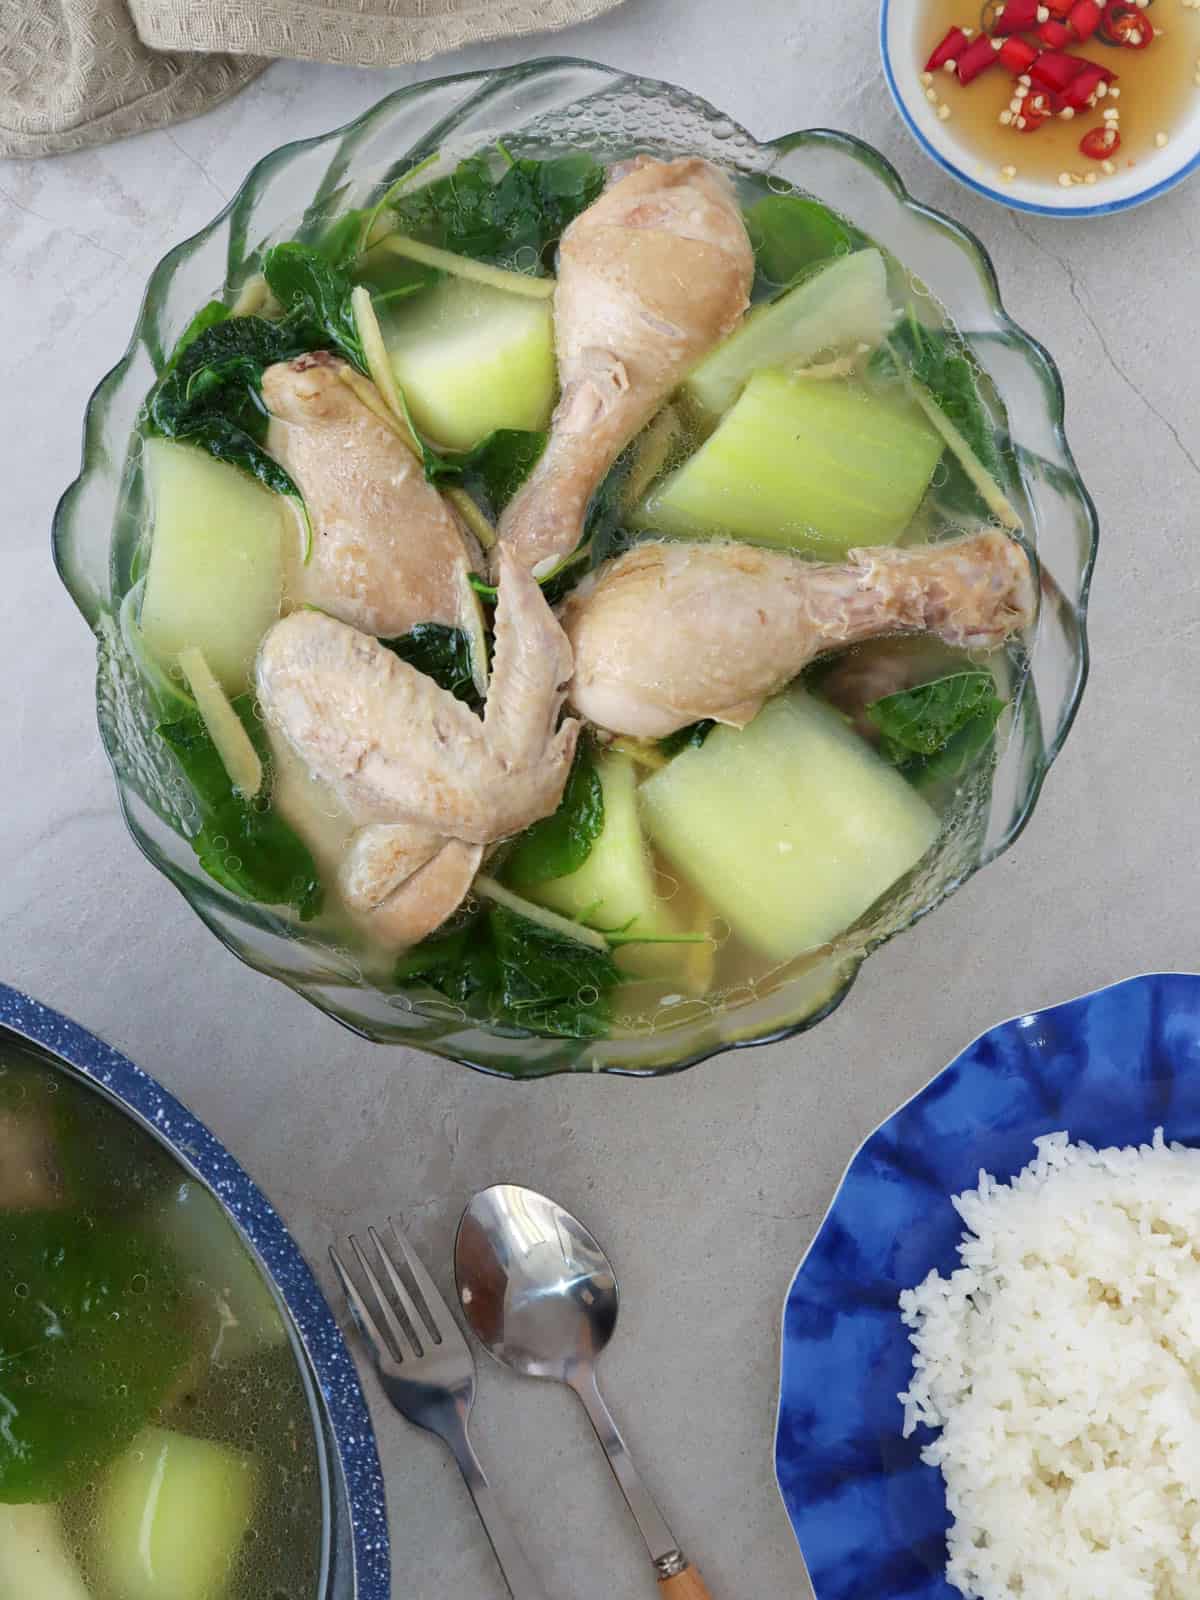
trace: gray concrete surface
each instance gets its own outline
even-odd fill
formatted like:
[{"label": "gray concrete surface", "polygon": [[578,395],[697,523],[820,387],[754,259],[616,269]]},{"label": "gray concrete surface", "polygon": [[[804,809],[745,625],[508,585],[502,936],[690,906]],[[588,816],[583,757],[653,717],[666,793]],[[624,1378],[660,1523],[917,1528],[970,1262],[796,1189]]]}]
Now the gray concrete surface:
[{"label": "gray concrete surface", "polygon": [[[763,137],[808,124],[847,128],[887,151],[917,195],[963,218],[992,250],[1011,313],[1050,347],[1064,371],[1070,436],[1105,525],[1092,617],[1095,670],[1077,727],[1020,844],[924,924],[871,960],[851,1001],[814,1035],[649,1084],[589,1078],[510,1087],[424,1056],[365,1045],[228,955],[126,839],[93,720],[91,639],[58,584],[46,548],[51,506],[77,466],[79,416],[92,385],[121,352],[148,272],[164,251],[210,218],[255,159],[282,140],[328,130],[395,86],[441,68],[380,73],[279,64],[238,100],[201,120],[94,153],[0,169],[0,347],[4,352],[0,614],[0,722],[4,765],[0,855],[0,976],[78,1017],[158,1075],[224,1138],[273,1197],[318,1267],[333,1236],[389,1209],[402,1213],[443,1276],[456,1217],[473,1187],[512,1175],[548,1190],[581,1212],[612,1251],[625,1291],[622,1325],[606,1366],[612,1401],[664,1509],[721,1600],[809,1592],[771,1474],[779,1311],[789,1279],[857,1142],[977,1031],[998,1019],[1145,969],[1197,967],[1196,502],[1200,488],[1199,189],[1194,185],[1140,212],[1097,224],[1022,220],[956,189],[918,154],[892,110],[875,60],[873,0],[819,7],[790,0],[630,0],[620,11],[570,34],[475,52],[444,64],[457,69],[563,50],[686,83]],[[585,1600],[652,1593],[637,1538],[573,1398],[482,1367],[477,1441],[551,1594]],[[397,1597],[500,1600],[503,1590],[454,1469],[436,1444],[378,1409],[394,1534]]]}]

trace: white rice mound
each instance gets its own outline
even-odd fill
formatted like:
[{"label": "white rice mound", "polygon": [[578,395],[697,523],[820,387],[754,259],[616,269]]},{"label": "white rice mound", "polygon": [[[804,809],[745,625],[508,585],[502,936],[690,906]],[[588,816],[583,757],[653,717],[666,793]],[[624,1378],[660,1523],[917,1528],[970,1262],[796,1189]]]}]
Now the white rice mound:
[{"label": "white rice mound", "polygon": [[915,1351],[911,1384],[903,1395],[906,1438],[919,1424],[942,1430],[921,1456],[942,1471],[951,1516],[947,1579],[966,1595],[994,1600],[1192,1600],[1200,1596],[1200,1150],[1165,1144],[1159,1129],[1151,1146],[1097,1151],[1059,1132],[1036,1140],[1037,1158],[1008,1185],[981,1172],[979,1187],[952,1200],[967,1228],[959,1248],[962,1266],[946,1279],[935,1272],[899,1300]]}]

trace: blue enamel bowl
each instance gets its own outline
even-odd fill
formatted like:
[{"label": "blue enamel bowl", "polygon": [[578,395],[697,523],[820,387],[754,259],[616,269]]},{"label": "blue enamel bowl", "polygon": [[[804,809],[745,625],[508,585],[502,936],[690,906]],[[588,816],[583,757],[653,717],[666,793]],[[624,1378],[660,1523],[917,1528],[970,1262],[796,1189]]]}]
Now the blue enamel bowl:
[{"label": "blue enamel bowl", "polygon": [[309,1396],[326,1506],[323,1575],[320,1600],[390,1600],[390,1567],[384,1487],[372,1427],[353,1361],[337,1324],[305,1260],[270,1202],[213,1134],[143,1070],[82,1027],[15,990],[0,984],[0,1045],[9,1040],[29,1048],[62,1071],[92,1086],[171,1152],[180,1165],[216,1197],[272,1287],[289,1327],[294,1354]]},{"label": "blue enamel bowl", "polygon": [[819,1600],[962,1600],[944,1578],[948,1516],[940,1473],[919,1459],[932,1434],[923,1427],[905,1441],[898,1395],[910,1376],[912,1351],[896,1305],[902,1289],[955,1267],[962,1225],[949,1196],[976,1185],[981,1168],[1007,1181],[1034,1157],[1033,1139],[1060,1129],[1096,1147],[1147,1142],[1161,1125],[1168,1139],[1200,1145],[1200,975],[1152,973],[1060,1005],[1009,1020],[986,1032],[868,1138],[855,1156],[789,1291],[784,1312],[776,1468],[780,1490]]}]

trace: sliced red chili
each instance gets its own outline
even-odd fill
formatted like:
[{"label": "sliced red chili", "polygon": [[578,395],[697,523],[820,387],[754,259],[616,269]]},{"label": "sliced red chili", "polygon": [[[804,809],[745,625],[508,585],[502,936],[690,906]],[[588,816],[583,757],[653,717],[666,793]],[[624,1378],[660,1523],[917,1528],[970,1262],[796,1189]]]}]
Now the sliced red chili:
[{"label": "sliced red chili", "polygon": [[1080,141],[1079,149],[1083,155],[1093,160],[1102,161],[1111,157],[1120,147],[1120,134],[1116,127],[1105,126],[1091,129]]},{"label": "sliced red chili", "polygon": [[989,30],[994,36],[1005,37],[1017,33],[1036,30],[1038,23],[1038,9],[1043,0],[1005,0],[1005,4],[996,11]]},{"label": "sliced red chili", "polygon": [[1128,0],[1107,0],[1098,31],[1099,37],[1107,43],[1128,48],[1144,49],[1152,43],[1154,36],[1153,25],[1142,9]]},{"label": "sliced red chili", "polygon": [[1075,42],[1075,34],[1067,23],[1054,19],[1049,19],[1037,27],[1037,38],[1050,49],[1059,50]]},{"label": "sliced red chili", "polygon": [[1026,41],[1017,37],[1010,37],[1005,40],[998,53],[1000,61],[1013,75],[1018,77],[1026,73],[1038,55],[1037,49]]},{"label": "sliced red chili", "polygon": [[1021,98],[1020,106],[1014,114],[1012,126],[1019,132],[1035,131],[1053,116],[1052,98],[1047,91],[1031,88]]},{"label": "sliced red chili", "polygon": [[1085,42],[1094,34],[1102,21],[1103,11],[1097,0],[1074,0],[1068,15],[1068,23],[1080,41]]},{"label": "sliced red chili", "polygon": [[939,70],[949,61],[956,61],[966,49],[968,45],[968,38],[961,27],[952,27],[930,56],[926,64],[925,71],[932,72]]},{"label": "sliced red chili", "polygon": [[1081,71],[1077,73],[1063,92],[1063,103],[1076,111],[1082,111],[1095,101],[1100,85],[1110,83],[1115,75],[1101,65],[1093,63],[1086,63]]},{"label": "sliced red chili", "polygon": [[1057,93],[1063,93],[1081,71],[1089,65],[1084,59],[1062,51],[1047,50],[1040,53],[1029,69],[1030,75],[1036,85]]},{"label": "sliced red chili", "polygon": [[998,61],[999,41],[993,41],[987,34],[980,34],[968,44],[967,48],[957,59],[957,76],[963,85],[969,84],[982,73]]},{"label": "sliced red chili", "polygon": [[1075,0],[1042,0],[1051,15],[1060,19],[1064,19],[1068,17]]}]

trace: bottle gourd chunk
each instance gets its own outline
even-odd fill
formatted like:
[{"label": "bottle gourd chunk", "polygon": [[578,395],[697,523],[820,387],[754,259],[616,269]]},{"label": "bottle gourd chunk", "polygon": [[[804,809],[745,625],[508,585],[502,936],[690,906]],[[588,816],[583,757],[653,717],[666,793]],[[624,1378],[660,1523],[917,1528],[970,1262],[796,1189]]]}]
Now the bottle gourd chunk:
[{"label": "bottle gourd chunk", "polygon": [[[629,756],[613,752],[599,758],[596,768],[603,794],[604,824],[582,866],[572,873],[521,888],[527,898],[575,920],[585,916],[595,926],[648,937],[662,937],[677,932],[670,905],[657,894],[653,867],[637,810],[635,766]],[[682,963],[680,946],[635,944],[618,950],[619,967],[638,976],[673,970]]]},{"label": "bottle gourd chunk", "polygon": [[798,549],[832,562],[856,546],[894,543],[909,525],[926,491],[943,450],[943,441],[907,396],[877,392],[858,382],[809,380],[774,370],[755,374],[728,415],[693,456],[649,494],[634,519],[640,528],[678,537],[736,537],[763,544]]},{"label": "bottle gourd chunk", "polygon": [[639,797],[648,833],[669,860],[702,892],[740,938],[774,962],[784,962],[835,939],[922,857],[939,833],[938,819],[927,803],[829,708],[798,689],[773,699],[745,730],[717,727],[700,748],[687,749],[640,787]]},{"label": "bottle gourd chunk", "polygon": [[282,585],[282,547],[286,514],[281,497],[259,486],[243,471],[189,446],[154,437],[144,442],[144,462],[153,512],[153,536],[140,620],[141,639],[161,662],[173,666],[182,648],[199,647],[222,688],[232,696],[247,689],[260,639],[280,612]]},{"label": "bottle gourd chunk", "polygon": [[451,449],[468,450],[496,429],[544,430],[548,422],[556,394],[553,317],[550,300],[528,298],[469,281],[449,277],[431,289],[403,302],[385,326],[385,340],[395,376],[418,428],[431,439]]}]

